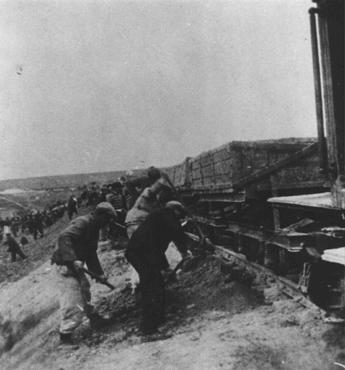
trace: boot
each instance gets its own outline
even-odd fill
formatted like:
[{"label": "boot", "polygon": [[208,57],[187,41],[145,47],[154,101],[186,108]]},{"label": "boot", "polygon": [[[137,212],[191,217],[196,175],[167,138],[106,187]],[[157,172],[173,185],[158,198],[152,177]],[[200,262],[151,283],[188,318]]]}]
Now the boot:
[{"label": "boot", "polygon": [[74,343],[74,342],[72,339],[72,333],[60,333],[60,341],[59,348],[62,350],[77,350],[79,347],[79,345]]},{"label": "boot", "polygon": [[153,341],[164,340],[168,339],[172,337],[172,334],[168,332],[162,331],[161,331],[157,328],[150,327],[152,328],[144,327],[144,329],[141,325],[140,331],[141,329],[142,337],[142,342],[149,342]]},{"label": "boot", "polygon": [[151,335],[158,332],[158,324],[149,323],[146,321],[142,321],[140,325],[140,330],[143,335]]},{"label": "boot", "polygon": [[89,317],[91,327],[96,329],[99,328],[105,327],[109,325],[110,325],[111,321],[110,318],[107,318],[103,317],[97,313],[93,313],[87,316]]},{"label": "boot", "polygon": [[72,338],[72,333],[60,333],[60,344],[67,345],[72,345],[74,344]]}]

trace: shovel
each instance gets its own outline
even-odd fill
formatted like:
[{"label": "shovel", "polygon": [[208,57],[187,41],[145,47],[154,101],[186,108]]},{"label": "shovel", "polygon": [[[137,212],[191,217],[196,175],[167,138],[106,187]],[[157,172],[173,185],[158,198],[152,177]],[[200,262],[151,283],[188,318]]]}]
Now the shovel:
[{"label": "shovel", "polygon": [[170,282],[175,278],[176,274],[176,273],[181,267],[184,263],[191,260],[196,257],[190,256],[188,256],[180,261],[168,275],[165,280],[165,282],[166,284]]},{"label": "shovel", "polygon": [[82,271],[87,274],[93,278],[98,282],[102,284],[107,286],[108,287],[112,290],[114,290],[116,289],[114,285],[113,285],[107,281],[100,281],[102,280],[100,276],[94,273],[83,267],[81,270]]}]

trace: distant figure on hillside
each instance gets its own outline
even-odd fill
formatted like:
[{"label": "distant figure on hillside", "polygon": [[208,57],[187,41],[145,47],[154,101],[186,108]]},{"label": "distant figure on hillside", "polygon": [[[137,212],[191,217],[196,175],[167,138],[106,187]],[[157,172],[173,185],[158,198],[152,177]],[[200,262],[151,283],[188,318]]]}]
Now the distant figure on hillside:
[{"label": "distant figure on hillside", "polygon": [[11,230],[15,238],[16,236],[17,238],[17,235],[19,231],[20,220],[18,216],[14,216],[13,218],[12,216],[11,225]]},{"label": "distant figure on hillside", "polygon": [[43,217],[40,211],[35,211],[32,216],[31,222],[32,232],[34,238],[36,241],[38,237],[38,233],[40,233],[40,235],[41,239],[44,235],[43,226]]},{"label": "distant figure on hillside", "polygon": [[77,198],[73,195],[71,195],[68,201],[67,206],[67,211],[69,219],[71,220],[74,214],[78,215],[78,203]]},{"label": "distant figure on hillside", "polygon": [[16,255],[18,254],[22,259],[26,259],[27,258],[22,251],[20,247],[20,245],[12,235],[10,232],[6,232],[5,237],[5,239],[3,243],[4,245],[8,245],[8,252],[10,252],[11,256],[11,262],[15,262],[16,260]]}]

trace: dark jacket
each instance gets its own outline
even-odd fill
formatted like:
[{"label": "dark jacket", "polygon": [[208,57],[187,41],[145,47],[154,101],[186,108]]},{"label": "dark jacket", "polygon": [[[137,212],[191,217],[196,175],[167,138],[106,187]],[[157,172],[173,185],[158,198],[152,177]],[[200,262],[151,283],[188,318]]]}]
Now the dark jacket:
[{"label": "dark jacket", "polygon": [[20,250],[20,247],[18,243],[15,238],[11,235],[8,235],[6,240],[5,240],[3,244],[8,246],[8,252],[12,252]]},{"label": "dark jacket", "polygon": [[102,276],[103,272],[98,258],[97,251],[99,236],[99,227],[96,225],[93,213],[75,218],[59,236],[54,253],[52,258],[52,262],[61,265],[65,265],[69,266],[73,261],[78,260],[85,262],[89,270]]},{"label": "dark jacket", "polygon": [[168,267],[168,264],[165,255],[165,251],[167,250],[169,243],[173,241],[181,253],[185,253],[187,249],[186,246],[186,237],[179,222],[174,213],[171,209],[166,208],[158,210],[152,212],[133,234],[128,245],[127,252],[143,258],[151,264],[161,269]]},{"label": "dark jacket", "polygon": [[76,210],[77,206],[77,201],[74,197],[70,197],[68,201],[67,206],[68,210],[72,211]]}]

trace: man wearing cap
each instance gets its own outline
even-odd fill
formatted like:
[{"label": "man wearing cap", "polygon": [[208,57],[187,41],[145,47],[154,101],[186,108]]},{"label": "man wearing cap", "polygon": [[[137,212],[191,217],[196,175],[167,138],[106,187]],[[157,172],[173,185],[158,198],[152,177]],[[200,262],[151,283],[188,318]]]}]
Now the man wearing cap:
[{"label": "man wearing cap", "polygon": [[127,228],[127,232],[129,239],[133,233],[138,227],[147,217],[154,209],[158,208],[161,202],[159,198],[161,194],[170,193],[172,199],[170,186],[166,178],[167,177],[165,174],[161,174],[155,181],[152,185],[145,188],[143,190],[139,196],[136,200],[132,208],[128,212],[126,216],[125,223]]},{"label": "man wearing cap", "polygon": [[127,259],[139,274],[142,293],[142,316],[141,329],[144,334],[150,334],[155,332],[159,325],[164,319],[164,280],[161,271],[169,267],[165,254],[168,247],[169,243],[173,241],[184,258],[188,255],[186,244],[186,237],[181,226],[180,221],[185,215],[185,210],[181,203],[175,201],[171,201],[166,204],[165,208],[154,211],[141,223],[130,239],[125,255]]},{"label": "man wearing cap", "polygon": [[77,198],[73,195],[71,195],[68,200],[67,205],[67,213],[70,221],[72,219],[74,214],[78,215],[78,203]]},{"label": "man wearing cap", "polygon": [[100,280],[107,281],[98,258],[97,251],[100,229],[104,227],[110,223],[112,219],[116,217],[116,212],[110,203],[106,202],[102,202],[97,205],[94,212],[86,215],[75,218],[59,236],[54,253],[52,257],[52,263],[58,264],[58,274],[61,291],[60,299],[61,321],[59,330],[61,343],[72,343],[72,332],[80,325],[85,315],[89,317],[91,324],[102,324],[102,319],[98,314],[94,313],[90,303],[91,297],[90,288],[90,284],[82,269],[85,263],[89,271],[90,271],[100,276]]},{"label": "man wearing cap", "polygon": [[127,203],[127,210],[131,210],[135,205],[136,201],[144,189],[151,187],[154,184],[163,176],[160,170],[152,166],[148,170],[146,176],[142,176],[134,179],[127,180],[124,184],[124,192],[126,193]]}]

